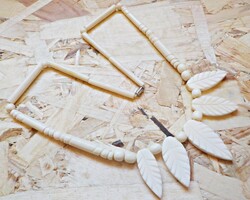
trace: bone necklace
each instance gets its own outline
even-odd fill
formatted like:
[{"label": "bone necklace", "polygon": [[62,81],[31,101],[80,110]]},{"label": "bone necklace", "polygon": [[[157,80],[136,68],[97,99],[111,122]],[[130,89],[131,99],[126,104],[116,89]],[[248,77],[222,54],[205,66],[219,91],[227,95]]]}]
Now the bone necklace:
[{"label": "bone necklace", "polygon": [[[124,161],[132,164],[137,162],[138,168],[142,178],[151,190],[161,199],[163,187],[161,175],[155,156],[155,154],[161,153],[164,161],[168,169],[173,175],[183,186],[188,188],[190,183],[190,162],[186,151],[182,143],[188,139],[192,144],[202,151],[215,157],[226,160],[232,160],[232,156],[218,134],[205,124],[201,122],[203,115],[210,116],[222,116],[233,112],[238,109],[236,104],[220,97],[208,96],[202,96],[202,92],[213,87],[223,80],[227,73],[221,70],[203,72],[192,76],[190,70],[173,55],[169,51],[153,33],[153,32],[139,21],[129,12],[125,6],[118,4],[112,6],[96,19],[84,27],[81,31],[82,38],[105,57],[117,68],[138,86],[137,90],[133,92],[124,90],[98,81],[75,71],[52,62],[40,63],[8,99],[7,110],[13,118],[35,129],[40,132],[64,143],[109,160],[114,160],[119,162]],[[133,99],[140,96],[144,89],[144,84],[141,80],[128,70],[90,37],[87,32],[112,14],[118,10],[125,15],[137,29],[141,31],[152,44],[162,55],[178,72],[192,95],[192,110],[193,108],[192,118],[185,123],[182,131],[176,134],[175,137],[167,136],[164,140],[162,144],[155,143],[148,148],[141,149],[136,153],[110,145],[95,141],[93,142],[70,135],[65,133],[59,132],[48,126],[24,114],[17,110],[15,104],[44,68],[52,68],[70,76],[92,85],[127,98]]]}]

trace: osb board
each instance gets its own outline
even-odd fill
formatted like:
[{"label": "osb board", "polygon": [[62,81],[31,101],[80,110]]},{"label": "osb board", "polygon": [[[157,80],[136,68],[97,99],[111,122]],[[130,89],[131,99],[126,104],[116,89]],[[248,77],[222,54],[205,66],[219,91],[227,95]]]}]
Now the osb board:
[{"label": "osb board", "polygon": [[[56,1],[39,1],[20,11],[20,2],[11,1],[17,11],[9,16],[0,13],[5,23],[0,24],[1,35],[0,88],[1,107],[0,118],[0,168],[0,187],[1,199],[103,199],[156,199],[143,182],[135,165],[107,161],[54,141],[29,128],[12,120],[5,110],[6,99],[38,63],[45,60],[52,60],[107,83],[134,91],[135,86],[101,56],[80,39],[79,31],[82,26],[115,1],[108,1],[65,1],[70,14],[79,8],[69,8],[76,5],[92,14],[80,17],[77,11],[74,15],[79,17],[54,21],[59,16],[45,13],[55,6]],[[158,160],[163,178],[164,186],[164,199],[250,199],[249,134],[250,119],[249,108],[249,47],[250,15],[248,1],[224,1],[219,4],[211,4],[209,0],[195,1],[170,1],[153,3],[147,0],[121,1],[130,7],[131,12],[154,32],[175,55],[188,64],[194,73],[218,67],[229,72],[224,82],[214,89],[208,92],[231,100],[239,105],[239,111],[223,118],[205,118],[204,121],[217,131],[235,157],[232,163],[220,161],[199,151],[189,143],[185,143],[192,165],[192,180],[190,189],[186,190],[170,175],[159,156]],[[171,67],[150,44],[129,22],[123,15],[117,13],[91,32],[92,36],[113,55],[146,83],[146,91],[138,100],[130,101],[82,83],[51,70],[47,70],[40,75],[38,79],[19,101],[19,110],[57,129],[83,138],[111,143],[120,139],[124,144],[124,148],[136,151],[148,145],[151,141],[162,142],[164,135],[154,123],[141,114],[137,107],[142,107],[149,115],[153,115],[174,134],[182,128],[182,124],[190,117],[190,97],[177,74]],[[79,49],[81,56],[76,63],[76,53]],[[45,20],[47,15],[51,15],[51,23]],[[27,18],[31,13],[38,17]]]}]

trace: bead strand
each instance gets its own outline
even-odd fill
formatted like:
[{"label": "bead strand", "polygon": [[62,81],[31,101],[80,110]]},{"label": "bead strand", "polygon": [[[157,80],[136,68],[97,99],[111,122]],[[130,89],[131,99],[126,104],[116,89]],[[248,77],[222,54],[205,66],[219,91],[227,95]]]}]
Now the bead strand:
[{"label": "bead strand", "polygon": [[131,14],[126,7],[119,4],[117,6],[132,23],[145,35],[154,46],[165,58],[181,75],[182,79],[185,81],[189,80],[191,77],[191,73],[184,64],[179,61],[175,56],[170,53],[170,52],[161,42],[154,34],[153,32],[142,23],[135,18],[134,15]]}]

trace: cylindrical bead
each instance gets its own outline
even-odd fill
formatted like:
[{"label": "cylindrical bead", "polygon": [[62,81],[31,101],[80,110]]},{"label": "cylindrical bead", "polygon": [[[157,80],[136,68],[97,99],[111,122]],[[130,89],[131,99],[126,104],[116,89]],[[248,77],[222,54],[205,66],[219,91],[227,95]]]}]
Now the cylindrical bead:
[{"label": "cylindrical bead", "polygon": [[104,84],[103,82],[97,81],[98,80],[89,79],[89,84],[93,85],[100,88],[113,92],[122,96],[124,96],[128,98],[133,98],[131,99],[135,98],[135,93],[121,89],[117,87],[115,87],[111,85]]},{"label": "cylindrical bead", "polygon": [[71,138],[69,142],[69,145],[73,146],[77,148],[93,154],[95,154],[94,151],[95,149],[99,148],[99,154],[97,155],[101,155],[100,154],[102,150],[102,149],[99,145],[83,139],[77,138],[79,137],[71,136]]},{"label": "cylindrical bead", "polygon": [[86,30],[87,31],[91,29],[102,21],[106,18],[112,14],[116,11],[116,7],[117,6],[113,5],[109,8],[103,13],[94,20],[85,26]]},{"label": "cylindrical bead", "polygon": [[14,92],[8,99],[7,101],[12,103],[15,104],[15,103],[22,95],[27,89],[40,73],[42,71],[43,67],[42,63],[41,65],[40,63],[28,76],[22,83]]},{"label": "cylindrical bead", "polygon": [[122,66],[122,64],[117,61],[114,57],[110,57],[109,60],[112,64],[116,67],[126,75],[133,81],[138,85],[140,86],[144,86],[144,83],[130,71]]},{"label": "cylindrical bead", "polygon": [[10,114],[15,118],[20,121],[29,126],[41,132],[43,132],[43,130],[44,130],[46,126],[42,123],[38,121],[37,120],[30,117],[16,110],[12,110]]},{"label": "cylindrical bead", "polygon": [[166,57],[170,55],[170,54],[169,50],[159,41],[161,40],[159,40],[155,42],[154,45],[159,52],[166,58],[168,58]]},{"label": "cylindrical bead", "polygon": [[89,43],[95,48],[104,56],[116,67],[126,75],[133,81],[138,85],[140,86],[144,86],[144,83],[131,72],[122,66],[117,60],[110,56],[108,52],[105,50],[99,45],[91,38],[90,37],[87,33],[83,33],[82,35],[85,40]]},{"label": "cylindrical bead", "polygon": [[86,41],[97,50],[105,57],[106,57],[108,60],[110,56],[108,52],[104,49],[90,37],[88,33],[84,32],[86,33],[82,33],[82,36],[85,41]]},{"label": "cylindrical bead", "polygon": [[124,5],[123,7],[122,5],[121,10],[128,19],[137,27],[139,27],[141,24],[141,22],[134,17],[127,9]]},{"label": "cylindrical bead", "polygon": [[59,71],[69,75],[82,81],[87,82],[88,82],[89,78],[88,76],[81,74],[65,67],[59,65],[55,63],[50,62],[49,65],[51,67]]}]

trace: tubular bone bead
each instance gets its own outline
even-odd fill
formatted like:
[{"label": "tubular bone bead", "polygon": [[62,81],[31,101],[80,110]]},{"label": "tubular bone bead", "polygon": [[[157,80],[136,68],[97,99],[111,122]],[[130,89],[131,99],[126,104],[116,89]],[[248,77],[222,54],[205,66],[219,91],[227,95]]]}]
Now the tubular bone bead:
[{"label": "tubular bone bead", "polygon": [[23,117],[18,113],[16,116],[16,119],[22,122],[23,121]]},{"label": "tubular bone bead", "polygon": [[194,111],[192,114],[192,119],[199,121],[201,121],[203,116],[202,112],[198,111]]},{"label": "tubular bone bead", "polygon": [[178,72],[181,73],[183,72],[187,69],[186,65],[185,65],[182,63],[180,63],[177,67]]},{"label": "tubular bone bead", "polygon": [[192,92],[192,97],[195,98],[202,96],[201,95],[201,90],[199,89],[193,89]]},{"label": "tubular bone bead", "polygon": [[99,156],[101,154],[102,150],[102,148],[100,147],[96,147],[93,152],[93,154]]},{"label": "tubular bone bead", "polygon": [[120,162],[124,160],[125,155],[124,151],[120,150],[115,150],[114,155],[114,160],[115,160]]},{"label": "tubular bone bead", "polygon": [[71,139],[71,135],[67,134],[64,134],[64,138],[63,136],[62,140],[65,144],[69,144]]},{"label": "tubular bone bead", "polygon": [[114,12],[116,11],[116,7],[117,6],[113,5],[110,7],[103,13],[94,20],[90,22],[90,23],[86,25],[86,29],[87,31],[91,29],[101,22],[102,21],[109,16]]},{"label": "tubular bone bead", "polygon": [[10,103],[8,104],[7,104],[5,108],[6,108],[7,112],[11,113],[10,112],[14,109],[15,109],[15,105],[11,103]]},{"label": "tubular bone bead", "polygon": [[187,139],[187,134],[186,136],[185,132],[181,131],[179,132],[175,135],[176,139],[182,143],[186,141]]},{"label": "tubular bone bead", "polygon": [[191,77],[192,76],[190,71],[188,70],[186,70],[182,72],[181,75],[181,76],[184,81],[188,81]]},{"label": "tubular bone bead", "polygon": [[161,152],[162,148],[160,144],[157,143],[153,143],[149,145],[149,149],[151,152],[152,153],[155,155]]}]

